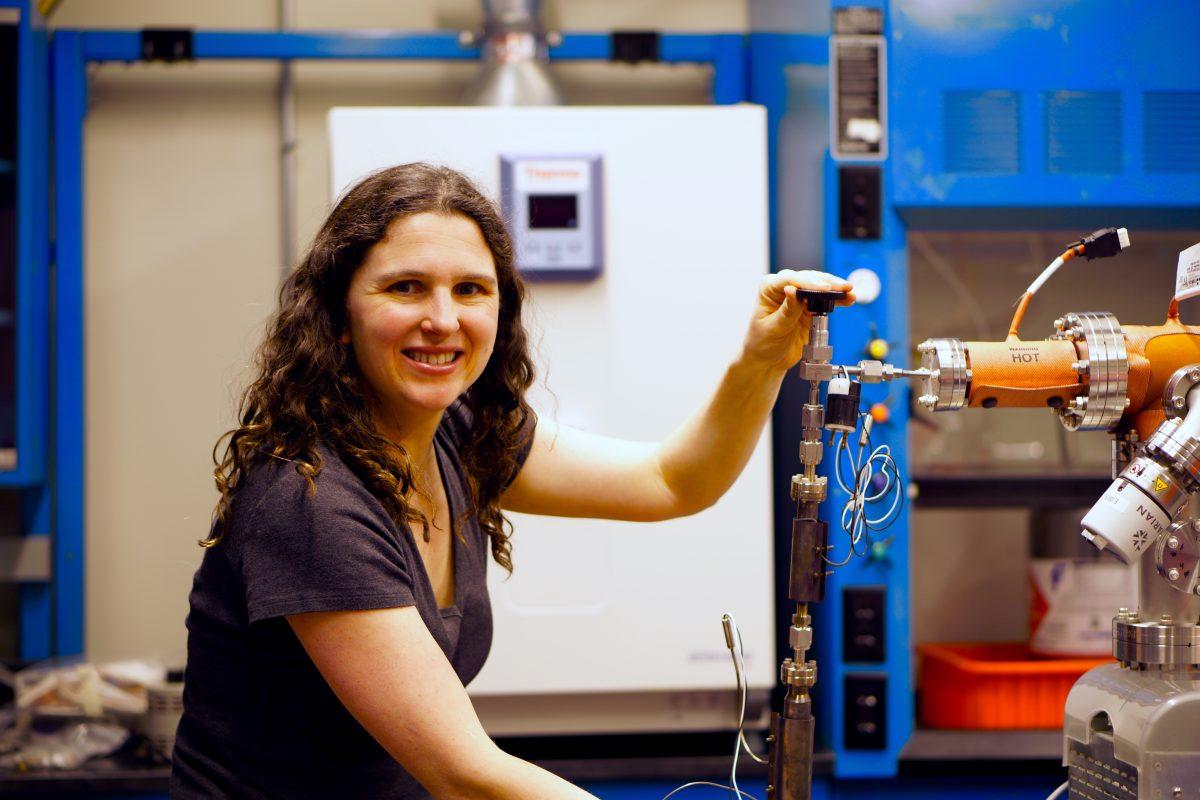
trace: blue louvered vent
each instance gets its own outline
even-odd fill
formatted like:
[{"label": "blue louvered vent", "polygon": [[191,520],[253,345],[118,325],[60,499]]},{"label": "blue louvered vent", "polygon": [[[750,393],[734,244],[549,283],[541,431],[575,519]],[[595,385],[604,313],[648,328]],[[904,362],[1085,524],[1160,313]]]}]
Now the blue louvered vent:
[{"label": "blue louvered vent", "polygon": [[1200,172],[1200,92],[1149,92],[1144,95],[1144,168],[1146,172]]},{"label": "blue louvered vent", "polygon": [[949,90],[943,92],[944,171],[955,173],[1015,173],[1020,170],[1019,149],[1019,98],[1016,92],[1001,90],[977,91]]},{"label": "blue louvered vent", "polygon": [[1044,94],[1044,102],[1047,137],[1046,168],[1049,173],[1117,173],[1122,171],[1121,96],[1116,92],[1092,92],[1058,91]]}]

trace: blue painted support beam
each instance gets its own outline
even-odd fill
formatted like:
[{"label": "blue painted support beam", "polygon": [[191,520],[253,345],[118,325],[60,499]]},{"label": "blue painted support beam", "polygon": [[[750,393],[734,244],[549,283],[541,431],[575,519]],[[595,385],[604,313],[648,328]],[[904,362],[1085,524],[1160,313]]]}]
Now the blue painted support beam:
[{"label": "blue painted support beam", "polygon": [[85,312],[83,275],[84,241],[83,129],[87,103],[86,64],[83,33],[61,30],[53,38],[51,63],[54,87],[54,167],[56,255],[53,364],[54,390],[54,466],[51,485],[53,493],[53,642],[56,655],[82,653],[84,646],[85,372],[84,328]]},{"label": "blue painted support beam", "polygon": [[[52,655],[53,647],[51,632],[52,622],[51,584],[46,583],[27,583],[20,586],[19,647],[20,658],[25,661],[34,661],[44,659]],[[38,487],[23,490],[21,497],[21,530],[25,536],[49,536],[51,532],[51,493],[47,487]]]},{"label": "blue painted support beam", "polygon": [[748,99],[749,66],[745,37],[738,35],[723,35],[714,37],[712,102],[719,105],[734,104]]},{"label": "blue painted support beam", "polygon": [[[195,59],[278,60],[313,59],[378,59],[473,60],[480,56],[479,48],[460,44],[457,33],[410,33],[387,31],[299,32],[200,32],[194,34],[193,51]],[[83,31],[83,54],[86,61],[142,61],[141,31]]]},{"label": "blue painted support beam", "polygon": [[[482,53],[477,45],[463,44],[456,33],[431,32],[399,32],[383,30],[329,32],[267,32],[197,31],[193,39],[194,59],[287,60],[476,60]],[[686,34],[664,33],[661,39],[660,59],[673,63],[694,62],[713,63],[728,57],[744,38],[741,34]],[[142,61],[141,31],[120,31],[82,31],[84,56],[87,61]],[[611,33],[569,33],[563,35],[562,42],[550,49],[550,58],[557,60],[609,60],[612,54]]]},{"label": "blue painted support beam", "polygon": [[[43,21],[33,4],[16,3],[22,14],[18,28],[17,166],[16,171],[17,209],[15,295],[15,423],[16,469],[0,472],[0,487],[25,487],[21,492],[20,529],[23,536],[47,536],[52,531],[50,497],[44,486],[48,445],[48,416],[50,407],[48,314],[50,257],[49,80],[47,44]],[[25,583],[19,587],[18,654],[25,661],[43,659],[52,654],[52,595],[48,582]]]},{"label": "blue painted support beam", "polygon": [[[840,778],[877,778],[897,775],[900,751],[913,733],[915,714],[911,661],[909,545],[911,530],[907,506],[889,528],[875,537],[882,545],[834,570],[828,581],[825,601],[814,608],[814,638],[821,677],[814,693],[819,730],[826,732],[835,751],[835,775]],[[905,225],[887,201],[889,189],[884,169],[882,229],[880,240],[841,239],[839,235],[839,168],[850,165],[827,157],[825,173],[825,269],[844,278],[856,268],[871,268],[881,280],[882,291],[877,301],[835,311],[829,325],[834,364],[849,364],[863,359],[871,330],[891,344],[889,362],[909,368],[907,239]],[[855,663],[844,660],[843,591],[849,587],[884,587],[884,661]],[[846,677],[865,674],[886,675],[886,745],[878,750],[847,747],[846,712]],[[875,402],[887,403],[891,414],[889,421],[873,426],[870,446],[887,445],[906,483],[911,477],[907,444],[910,386],[902,381],[863,386],[862,407],[864,412]],[[848,537],[841,527],[842,510],[849,497],[831,478],[828,496],[820,512],[829,524],[830,559],[839,560],[848,553]],[[827,448],[820,474],[833,474],[834,448]]]},{"label": "blue painted support beam", "polygon": [[32,486],[44,481],[47,445],[47,410],[49,406],[48,352],[49,190],[49,111],[47,105],[47,51],[45,34],[40,16],[30,8],[31,13],[23,15],[18,31],[18,83],[17,218],[15,294],[15,440],[17,463],[15,470],[0,472],[0,486]]}]

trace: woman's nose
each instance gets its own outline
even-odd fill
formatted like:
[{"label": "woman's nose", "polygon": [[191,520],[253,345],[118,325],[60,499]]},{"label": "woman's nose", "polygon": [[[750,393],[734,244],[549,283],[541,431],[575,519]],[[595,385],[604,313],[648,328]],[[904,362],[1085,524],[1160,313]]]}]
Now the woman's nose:
[{"label": "woman's nose", "polygon": [[457,331],[460,327],[457,306],[448,292],[435,292],[427,305],[425,317],[422,321],[421,326],[422,331],[437,336],[446,336]]}]

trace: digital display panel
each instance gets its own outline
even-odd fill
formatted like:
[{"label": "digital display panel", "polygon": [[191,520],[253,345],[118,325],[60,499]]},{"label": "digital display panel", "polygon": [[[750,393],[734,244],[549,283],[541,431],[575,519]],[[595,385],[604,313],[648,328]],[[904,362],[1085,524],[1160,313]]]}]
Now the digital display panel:
[{"label": "digital display panel", "polygon": [[574,194],[529,194],[528,199],[528,209],[529,229],[574,229],[578,227],[577,205],[578,197]]}]

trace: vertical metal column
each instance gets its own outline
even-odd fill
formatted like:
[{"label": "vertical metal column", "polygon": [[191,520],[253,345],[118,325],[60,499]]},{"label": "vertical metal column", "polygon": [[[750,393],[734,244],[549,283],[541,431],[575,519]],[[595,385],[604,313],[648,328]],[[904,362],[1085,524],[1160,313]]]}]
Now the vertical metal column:
[{"label": "vertical metal column", "polygon": [[83,130],[87,103],[86,65],[80,32],[59,30],[52,40],[52,59],[54,123],[55,256],[53,334],[53,446],[51,478],[53,533],[53,649],[56,654],[80,653],[84,650],[85,380],[84,320],[85,304],[83,278],[84,236]]},{"label": "vertical metal column", "polygon": [[[0,473],[0,485],[21,488],[20,531],[27,541],[48,538],[51,529],[49,495],[45,488],[49,398],[49,357],[48,314],[50,246],[49,163],[48,55],[44,22],[31,2],[16,3],[21,17],[18,26],[18,81],[17,205],[15,309],[15,442],[17,458],[15,469]],[[26,661],[50,656],[51,587],[46,581],[25,581],[19,587],[19,656]]]}]

